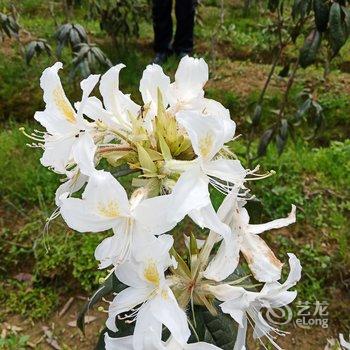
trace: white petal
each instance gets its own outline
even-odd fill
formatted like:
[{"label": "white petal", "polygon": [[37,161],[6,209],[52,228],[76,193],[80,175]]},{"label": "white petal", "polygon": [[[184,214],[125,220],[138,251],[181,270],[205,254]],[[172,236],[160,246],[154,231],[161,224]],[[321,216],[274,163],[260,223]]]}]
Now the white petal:
[{"label": "white petal", "polygon": [[79,232],[100,232],[108,230],[121,223],[125,219],[114,217],[112,218],[104,217],[98,214],[98,209],[88,201],[83,200],[75,198],[68,198],[68,194],[64,194],[59,198],[60,204],[60,212],[63,218],[69,227]]},{"label": "white petal", "polygon": [[[238,326],[243,327],[246,316],[246,312],[250,306],[251,302],[255,297],[255,293],[245,291],[243,288],[239,287],[229,286],[233,289],[234,288],[237,290],[233,290],[230,294],[230,292],[227,285],[226,288],[228,290],[220,291],[219,289],[219,294],[221,293],[223,295],[219,295],[217,295],[223,299],[228,299],[228,300],[219,305],[223,312],[228,314],[240,325]],[[215,294],[218,294],[217,290]]]},{"label": "white petal", "polygon": [[112,113],[122,126],[130,126],[130,122],[128,117],[128,113],[136,116],[140,108],[138,105],[131,100],[129,95],[123,94],[119,89],[119,74],[121,69],[126,66],[123,64],[119,64],[109,69],[102,77],[100,85],[100,91],[103,98],[104,105],[108,111]]},{"label": "white petal", "polygon": [[40,79],[40,85],[44,92],[43,98],[46,105],[45,112],[37,112],[34,117],[38,121],[45,127],[50,134],[65,134],[75,127],[76,119],[76,113],[67,98],[62,87],[60,79],[58,75],[58,71],[63,66],[61,62],[57,62],[53,66],[49,67],[44,70]]},{"label": "white petal", "polygon": [[88,179],[89,178],[85,175],[84,175],[79,172],[76,172],[68,178],[68,180],[61,184],[57,189],[55,193],[55,204],[58,206],[62,205],[61,204],[59,199],[62,194],[67,193],[68,193],[69,196],[74,193],[80,190],[85,184]]},{"label": "white petal", "polygon": [[174,240],[172,236],[168,234],[161,235],[157,238],[153,237],[153,236],[141,238],[141,234],[136,234],[134,241],[134,257],[136,261],[141,262],[147,262],[148,260],[152,260],[158,264],[161,271],[159,272],[163,273],[172,263],[169,253],[169,251],[173,245]]},{"label": "white petal", "polygon": [[287,226],[295,222],[296,220],[296,209],[295,205],[292,205],[292,210],[288,216],[289,217],[274,220],[264,224],[253,224],[255,225],[250,224],[248,227],[248,231],[253,234],[259,234],[268,230],[275,229],[276,229]]},{"label": "white petal", "polygon": [[105,343],[105,349],[108,350],[133,350],[133,338],[134,337],[130,336],[115,338],[110,337],[106,331],[104,339]]},{"label": "white petal", "polygon": [[208,80],[209,75],[208,70],[208,66],[202,58],[198,59],[186,56],[181,59],[178,68],[175,74],[175,82],[172,87],[172,92],[176,94],[177,99],[180,101],[189,101],[195,98],[202,97],[204,96],[203,88]]},{"label": "white petal", "polygon": [[276,257],[272,251],[264,241],[257,235],[246,234],[242,239],[241,250],[248,264],[248,265],[254,276],[254,278],[261,282],[273,282],[279,280],[281,277],[281,270],[283,265]]},{"label": "white petal", "polygon": [[115,93],[119,90],[119,78],[120,70],[126,66],[123,64],[119,64],[113,67],[112,67],[101,77],[100,88],[100,92],[103,98],[103,102],[106,109],[114,114],[119,114],[119,109],[117,104],[118,102],[116,99]]},{"label": "white petal", "polygon": [[153,64],[147,66],[143,73],[140,83],[140,90],[144,104],[150,104],[150,110],[148,114],[147,113],[147,118],[152,118],[156,115],[158,102],[158,89],[161,91],[164,107],[167,107],[168,103],[169,90],[170,86],[170,78],[164,74],[163,69],[159,65]]},{"label": "white petal", "polygon": [[128,220],[123,220],[120,225],[114,228],[114,232],[116,232],[114,235],[105,239],[96,247],[95,254],[95,258],[100,261],[99,269],[102,269],[112,265],[118,266],[127,259],[130,255],[132,239],[131,234],[128,230]]},{"label": "white petal", "polygon": [[233,232],[226,236],[225,236],[217,252],[214,257],[210,262],[208,266],[204,272],[204,276],[209,279],[216,281],[221,281],[227,278],[231,274],[233,273],[238,265],[239,261],[240,243],[238,237]]},{"label": "white petal", "polygon": [[245,350],[246,348],[245,346],[246,342],[247,324],[247,318],[246,315],[243,319],[243,326],[238,327],[238,330],[235,345],[233,350]]},{"label": "white petal", "polygon": [[72,159],[72,148],[74,144],[77,140],[74,136],[68,137],[57,138],[50,135],[46,136],[46,140],[44,148],[44,152],[40,160],[42,165],[48,167],[52,168],[56,173],[62,174],[66,174],[66,167]]},{"label": "white petal", "polygon": [[165,349],[161,340],[162,330],[162,323],[158,321],[150,311],[151,307],[150,303],[148,302],[142,306],[137,315],[136,323],[134,331],[134,335],[133,340],[134,350],[161,350]]},{"label": "white petal", "polygon": [[[233,286],[223,283],[222,284],[212,285],[208,286],[209,291],[219,300],[222,301],[227,301],[236,300],[237,304],[237,305],[241,305],[242,309],[244,307],[240,300],[243,298],[246,293],[245,289],[241,287]],[[249,305],[248,303],[247,306]]]},{"label": "white petal", "polygon": [[128,201],[126,193],[124,189],[114,177],[109,173],[102,171],[95,173],[91,176],[81,199],[73,198],[67,198],[66,194],[60,198],[61,202],[61,213],[68,226],[80,232],[100,232],[114,227],[123,222],[129,214]]},{"label": "white petal", "polygon": [[[227,138],[226,131],[222,126],[222,121],[218,118],[211,116],[203,117],[200,113],[193,111],[184,111],[178,113],[176,116],[177,121],[186,129],[192,144],[192,146],[196,154],[204,160],[209,161],[218,153],[225,143],[225,138]],[[233,134],[229,136],[233,136]]]},{"label": "white petal", "polygon": [[109,128],[118,130],[122,127],[128,127],[128,125],[124,125],[124,121],[122,124],[113,113],[108,111],[104,109],[102,103],[99,99],[94,96],[88,98],[83,111],[86,116],[92,120],[101,122],[105,124]]},{"label": "white petal", "polygon": [[193,210],[188,214],[194,222],[202,228],[207,228],[215,232],[224,237],[230,235],[231,232],[229,227],[224,223],[220,220],[211,203],[210,204],[197,210]]},{"label": "white petal", "polygon": [[181,175],[173,189],[171,196],[172,209],[169,213],[178,221],[182,220],[184,216],[191,212],[192,210],[199,209],[211,203],[208,190],[208,186],[209,182],[208,178],[204,176],[199,166],[195,166],[190,169]]},{"label": "white petal", "polygon": [[295,291],[283,291],[273,296],[275,297],[271,298],[269,298],[268,303],[263,306],[265,306],[271,308],[279,308],[289,304],[293,302],[297,296],[297,292]]},{"label": "white petal", "polygon": [[[212,99],[202,98],[203,99],[198,99],[192,102],[193,109],[195,109],[199,111],[204,115],[202,116],[214,116],[222,119],[223,122],[232,120],[231,119],[229,110],[226,108],[220,103],[219,102]],[[235,127],[235,122],[231,121],[233,126]]]},{"label": "white petal", "polygon": [[116,316],[120,314],[128,311],[132,309],[138,305],[146,301],[151,291],[150,289],[146,288],[138,288],[128,287],[116,295],[116,296],[112,302],[109,307],[108,314],[108,318],[106,322],[106,326],[111,330],[115,332],[117,329],[115,324],[115,320]]},{"label": "white petal", "polygon": [[340,345],[345,349],[350,350],[350,342],[345,341],[344,337],[342,333],[339,334]]},{"label": "white petal", "polygon": [[186,314],[179,306],[172,292],[168,286],[165,290],[149,302],[151,307],[151,312],[156,319],[160,322],[166,326],[178,343],[182,344],[186,343],[191,334],[191,333],[188,327]]},{"label": "white petal", "polygon": [[87,102],[89,96],[98,82],[100,77],[100,75],[90,75],[90,76],[82,81],[81,81],[80,85],[83,92],[82,98],[77,112],[77,118],[83,127],[84,123],[84,122],[82,117],[84,108]]},{"label": "white petal", "polygon": [[254,317],[255,325],[253,334],[253,338],[256,339],[260,338],[267,335],[268,334],[272,331],[272,327],[268,324],[259,311]]},{"label": "white petal", "polygon": [[148,285],[140,275],[138,267],[138,265],[133,262],[129,261],[126,261],[120,266],[116,269],[115,273],[119,281],[120,281],[126,285],[129,286],[133,287],[137,289],[139,288],[143,288]]},{"label": "white petal", "polygon": [[98,171],[91,176],[87,186],[83,194],[83,199],[96,202],[105,202],[106,205],[111,201],[115,201],[118,206],[119,216],[129,216],[129,203],[126,192],[122,185],[115,179],[111,173],[104,171]]},{"label": "white petal", "polygon": [[85,175],[90,176],[96,171],[94,162],[94,158],[97,148],[93,140],[93,139],[89,133],[85,132],[86,133],[81,134],[77,140],[77,142],[73,145],[72,150],[73,157],[79,168],[81,172]]},{"label": "white petal", "polygon": [[133,212],[133,215],[135,219],[136,228],[138,232],[146,233],[154,235],[159,235],[167,232],[174,228],[178,222],[177,218],[172,213],[173,204],[171,200],[171,195],[164,195],[143,200],[139,205],[137,205]]},{"label": "white petal", "polygon": [[302,267],[301,266],[300,261],[294,254],[290,253],[288,253],[289,258],[290,272],[287,279],[283,284],[283,288],[288,289],[296,285],[296,283],[300,280]]},{"label": "white petal", "polygon": [[203,169],[209,177],[210,176],[226,181],[241,187],[247,174],[247,171],[244,169],[239,160],[221,159],[214,160],[207,162],[203,165]]},{"label": "white petal", "polygon": [[263,306],[268,307],[278,307],[286,305],[290,303],[296,298],[297,292],[293,291],[287,291],[291,288],[300,280],[301,276],[301,266],[299,261],[294,254],[289,254],[289,258],[290,272],[286,281],[282,284],[278,282],[266,283],[260,292],[259,298]]}]

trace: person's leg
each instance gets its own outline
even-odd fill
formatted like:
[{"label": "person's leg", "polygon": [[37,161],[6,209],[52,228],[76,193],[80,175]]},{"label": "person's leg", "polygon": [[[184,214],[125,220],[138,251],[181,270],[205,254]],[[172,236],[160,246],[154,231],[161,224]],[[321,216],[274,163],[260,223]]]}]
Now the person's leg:
[{"label": "person's leg", "polygon": [[174,41],[173,46],[175,52],[179,54],[190,53],[193,51],[193,34],[194,26],[195,10],[196,0],[176,0],[175,12],[177,21],[176,32]]},{"label": "person's leg", "polygon": [[171,47],[172,33],[173,35],[172,24],[172,19],[171,15],[172,7],[172,0],[153,0],[152,14],[153,18],[154,38],[154,49],[156,53],[168,53]]}]

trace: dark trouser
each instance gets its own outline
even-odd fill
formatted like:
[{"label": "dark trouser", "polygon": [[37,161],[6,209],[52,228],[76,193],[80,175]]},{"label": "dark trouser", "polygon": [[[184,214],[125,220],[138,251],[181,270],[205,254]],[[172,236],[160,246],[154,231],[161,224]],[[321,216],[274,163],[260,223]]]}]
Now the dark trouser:
[{"label": "dark trouser", "polygon": [[196,0],[176,0],[175,8],[175,12],[177,23],[175,36],[173,44],[172,46],[171,44],[173,33],[173,26],[171,13],[172,9],[172,0],[153,0],[153,8],[152,8],[154,32],[154,50],[157,52],[166,52],[172,49],[176,52],[186,52],[191,53],[193,49],[193,32],[194,26],[195,6]]}]

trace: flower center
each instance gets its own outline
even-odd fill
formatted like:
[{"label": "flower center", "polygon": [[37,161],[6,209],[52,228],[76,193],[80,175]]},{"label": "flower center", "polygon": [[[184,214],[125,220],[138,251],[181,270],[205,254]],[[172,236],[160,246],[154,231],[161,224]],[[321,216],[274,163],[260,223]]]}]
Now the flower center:
[{"label": "flower center", "polygon": [[200,139],[199,144],[200,153],[203,158],[207,158],[211,151],[213,144],[213,138],[212,134],[208,132],[205,136]]},{"label": "flower center", "polygon": [[115,218],[119,216],[119,210],[118,203],[115,201],[112,200],[106,203],[99,203],[98,206],[98,211],[100,215],[109,218]]},{"label": "flower center", "polygon": [[160,280],[159,275],[156,264],[152,261],[150,262],[149,262],[147,266],[144,270],[144,276],[147,281],[157,286],[159,285]]}]

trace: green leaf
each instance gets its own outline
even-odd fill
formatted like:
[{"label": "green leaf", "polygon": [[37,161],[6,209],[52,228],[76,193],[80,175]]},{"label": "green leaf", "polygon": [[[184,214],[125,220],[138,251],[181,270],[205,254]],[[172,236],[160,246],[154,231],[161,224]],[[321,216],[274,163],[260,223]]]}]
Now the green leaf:
[{"label": "green leaf", "polygon": [[26,62],[29,66],[31,60],[32,60],[36,51],[36,41],[32,41],[27,45],[25,50],[26,52],[25,56],[26,60]]},{"label": "green leaf", "polygon": [[313,7],[315,18],[315,24],[318,31],[322,33],[326,31],[327,29],[329,18],[330,8],[329,1],[327,0],[313,0]]},{"label": "green leaf", "polygon": [[[199,341],[205,341],[212,344],[217,346],[221,349],[226,350],[232,350],[234,346],[236,340],[237,334],[237,326],[230,316],[221,312],[221,308],[217,307],[218,311],[218,314],[214,316],[205,308],[200,306],[195,306],[196,327],[196,331],[199,337]],[[190,342],[196,342],[197,340],[193,334],[190,339]]]},{"label": "green leaf", "polygon": [[83,26],[79,24],[75,24],[74,26],[80,37],[81,42],[87,42],[87,35],[85,30]]},{"label": "green leaf", "polygon": [[86,313],[97,303],[104,297],[113,292],[119,292],[125,288],[125,285],[118,281],[114,273],[112,273],[105,281],[101,286],[92,296],[88,301],[83,307],[79,313],[77,319],[77,326],[84,334],[85,326],[85,321],[84,323]]},{"label": "green leaf", "polygon": [[297,112],[295,117],[296,121],[300,121],[303,116],[310,108],[312,103],[312,99],[311,98],[307,98],[302,104],[299,108]]},{"label": "green leaf", "polygon": [[331,7],[330,11],[329,22],[329,41],[332,49],[333,57],[338,53],[341,48],[345,43],[347,38],[346,32],[342,20],[342,13],[340,5],[338,3],[334,2]]},{"label": "green leaf", "polygon": [[274,131],[272,128],[267,130],[263,133],[263,134],[260,140],[260,142],[258,148],[258,156],[260,157],[265,155],[266,153],[267,148],[272,138]]},{"label": "green leaf", "polygon": [[308,15],[311,9],[311,0],[295,0],[292,7],[292,17],[295,21],[298,18],[303,19]]},{"label": "green leaf", "polygon": [[164,138],[160,133],[158,136],[159,145],[164,159],[164,160],[168,160],[172,159],[171,151],[170,151],[169,147],[164,139]]},{"label": "green leaf", "polygon": [[259,104],[257,104],[255,108],[252,120],[252,124],[254,127],[258,125],[260,121],[262,113],[262,106]]},{"label": "green leaf", "polygon": [[287,139],[285,138],[283,138],[279,135],[281,134],[276,134],[276,144],[277,150],[279,155],[281,155],[284,149],[286,142]]},{"label": "green leaf", "polygon": [[138,143],[137,147],[139,160],[140,162],[141,168],[145,171],[153,174],[157,173],[157,168],[155,164],[153,162],[150,156],[146,150],[140,145]]},{"label": "green leaf", "polygon": [[313,30],[308,36],[305,40],[303,47],[300,50],[299,60],[301,67],[305,68],[315,62],[315,59],[319,49],[321,41],[321,34],[318,30]]},{"label": "green leaf", "polygon": [[198,255],[198,250],[196,237],[194,235],[192,231],[190,234],[190,243],[189,248],[190,246],[190,251],[191,255]]}]

